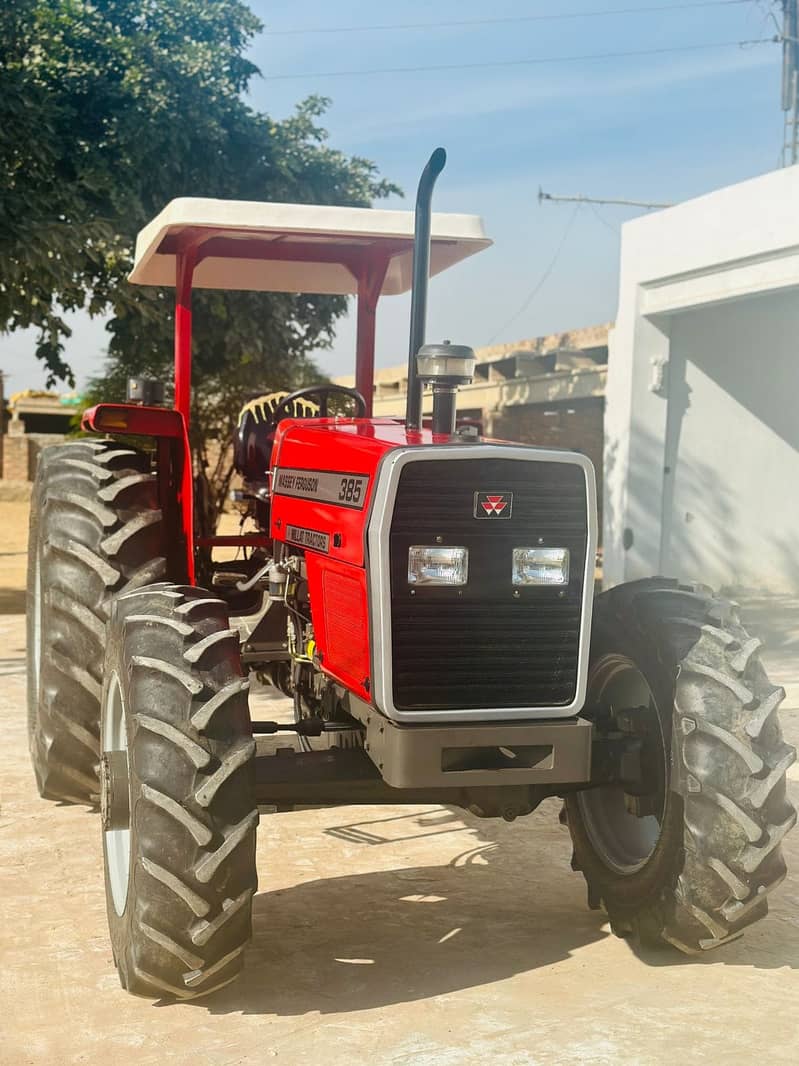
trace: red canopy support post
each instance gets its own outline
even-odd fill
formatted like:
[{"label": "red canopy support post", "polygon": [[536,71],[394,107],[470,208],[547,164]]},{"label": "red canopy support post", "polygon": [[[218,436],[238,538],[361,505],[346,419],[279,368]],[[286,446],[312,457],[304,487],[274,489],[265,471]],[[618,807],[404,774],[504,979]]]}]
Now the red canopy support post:
[{"label": "red canopy support post", "polygon": [[195,578],[194,547],[194,490],[192,460],[188,436],[191,403],[192,331],[191,293],[194,268],[197,260],[197,243],[191,243],[180,250],[176,256],[174,364],[175,408],[182,416],[183,430],[182,456],[177,497],[180,524],[186,551],[186,570],[189,583],[193,585]]},{"label": "red canopy support post", "polygon": [[356,359],[355,386],[364,398],[366,405],[366,417],[372,417],[374,384],[374,363],[377,304],[383,285],[390,260],[390,254],[373,255],[364,258],[357,273],[358,283]]},{"label": "red canopy support post", "polygon": [[187,425],[189,421],[191,396],[192,330],[192,319],[191,300],[193,273],[197,257],[197,248],[195,244],[191,244],[179,251],[176,257],[175,336],[174,356],[175,374],[175,407],[183,416]]}]

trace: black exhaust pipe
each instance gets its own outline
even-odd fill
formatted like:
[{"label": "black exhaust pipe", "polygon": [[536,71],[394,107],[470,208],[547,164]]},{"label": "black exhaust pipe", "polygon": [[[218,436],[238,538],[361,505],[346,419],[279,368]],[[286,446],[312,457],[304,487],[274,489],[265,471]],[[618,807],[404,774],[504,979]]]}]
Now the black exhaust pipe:
[{"label": "black exhaust pipe", "polygon": [[427,296],[430,264],[431,214],[431,200],[436,180],[446,164],[446,150],[438,147],[432,154],[421,175],[416,196],[412,281],[412,300],[411,304],[407,394],[405,423],[408,430],[420,430],[422,420],[422,396],[423,384],[418,375],[416,357],[425,340]]}]

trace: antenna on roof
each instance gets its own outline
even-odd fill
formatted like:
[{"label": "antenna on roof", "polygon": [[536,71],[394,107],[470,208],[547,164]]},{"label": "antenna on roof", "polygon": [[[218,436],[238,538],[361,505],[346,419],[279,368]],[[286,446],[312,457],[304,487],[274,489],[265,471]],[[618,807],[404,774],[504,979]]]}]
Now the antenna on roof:
[{"label": "antenna on roof", "polygon": [[654,202],[623,198],[600,198],[580,194],[576,195],[563,195],[547,193],[539,186],[538,199],[539,205],[545,201],[556,202],[584,203],[589,204],[625,206],[641,208],[647,210],[664,209],[675,205],[670,202]]}]

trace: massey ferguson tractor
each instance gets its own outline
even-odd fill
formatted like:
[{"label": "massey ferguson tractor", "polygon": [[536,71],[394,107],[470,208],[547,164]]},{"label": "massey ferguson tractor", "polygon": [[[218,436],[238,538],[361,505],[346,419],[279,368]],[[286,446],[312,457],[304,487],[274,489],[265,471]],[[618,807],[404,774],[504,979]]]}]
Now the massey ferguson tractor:
[{"label": "massey ferguson tractor", "polygon": [[[173,201],[139,234],[131,282],[176,288],[174,406],[162,405],[155,382],[134,379],[126,404],[100,403],[82,416],[87,436],[45,449],[38,468],[31,513],[28,639],[30,751],[42,797],[100,805],[110,939],[122,986],[137,995],[185,999],[207,995],[235,979],[250,935],[259,808],[289,810],[298,805],[441,803],[507,821],[529,814],[547,797],[560,797],[573,845],[572,866],[586,877],[589,907],[606,909],[614,933],[696,954],[726,943],[767,912],[767,896],[786,874],[780,843],[797,818],[786,798],[785,776],[796,752],[782,741],[777,711],[785,692],[770,684],[733,604],[700,587],[657,577],[594,594],[597,517],[594,470],[584,455],[481,438],[456,422],[456,391],[473,377],[474,352],[461,344],[424,344],[428,277],[489,246],[478,217],[430,214],[433,185],[447,158],[438,148],[421,175],[414,218],[411,212],[186,198]],[[329,384],[258,398],[241,411],[234,458],[255,532],[205,538],[193,534],[193,473],[189,443],[192,287],[345,294],[358,296],[355,390]],[[372,417],[375,315],[378,296],[412,288],[406,418]],[[251,676],[274,685],[293,701],[293,721],[253,720],[247,703]],[[213,562],[214,547],[237,545],[238,560]]]}]

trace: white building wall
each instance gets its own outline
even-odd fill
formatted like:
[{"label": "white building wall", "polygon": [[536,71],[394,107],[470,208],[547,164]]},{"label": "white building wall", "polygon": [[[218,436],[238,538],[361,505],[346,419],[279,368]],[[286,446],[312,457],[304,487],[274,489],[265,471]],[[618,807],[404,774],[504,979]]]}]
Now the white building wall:
[{"label": "white building wall", "polygon": [[662,572],[715,585],[737,584],[799,592],[799,565],[795,564],[793,545],[799,545],[799,358],[799,167],[760,177],[625,225],[623,233],[619,313],[610,344],[606,421],[604,552],[606,585]]},{"label": "white building wall", "polygon": [[731,584],[772,588],[799,588],[799,355],[799,293],[781,291],[722,306],[681,314],[672,319],[668,424],[664,481],[664,509],[660,570],[685,578],[697,577],[717,587]]}]

